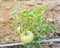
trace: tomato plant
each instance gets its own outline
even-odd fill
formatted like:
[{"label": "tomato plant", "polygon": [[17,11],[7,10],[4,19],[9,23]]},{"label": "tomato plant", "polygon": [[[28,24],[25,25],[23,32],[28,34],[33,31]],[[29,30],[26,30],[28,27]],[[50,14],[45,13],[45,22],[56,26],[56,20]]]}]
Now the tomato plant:
[{"label": "tomato plant", "polygon": [[[19,24],[20,28],[20,30],[19,28],[21,35],[20,33],[20,37],[21,41],[25,42],[26,43],[28,43],[24,45],[24,47],[29,48],[37,48],[40,44],[42,39],[43,41],[44,37],[43,36],[48,34],[50,31],[51,30],[55,31],[53,32],[57,32],[57,31],[56,27],[52,24],[49,23],[47,19],[44,15],[45,14],[47,10],[45,6],[42,6],[38,9],[26,10],[21,12],[19,11],[12,14],[16,17],[16,20],[18,22],[14,22],[14,27],[17,27]],[[28,33],[26,36],[27,31],[31,31],[29,32]],[[16,15],[17,15],[18,16],[16,16]],[[18,30],[18,32],[19,32],[19,31]],[[26,41],[24,41],[24,40],[25,40]]]}]

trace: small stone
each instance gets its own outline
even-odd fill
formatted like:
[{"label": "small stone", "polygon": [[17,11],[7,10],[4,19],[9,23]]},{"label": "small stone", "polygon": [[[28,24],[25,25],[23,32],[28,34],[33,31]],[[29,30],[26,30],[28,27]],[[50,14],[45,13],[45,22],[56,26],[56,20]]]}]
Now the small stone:
[{"label": "small stone", "polygon": [[54,45],[54,43],[52,42],[48,43],[51,45]]},{"label": "small stone", "polygon": [[48,46],[50,47],[55,45],[54,44],[53,42],[52,42],[50,42]]},{"label": "small stone", "polygon": [[2,18],[0,18],[0,22],[4,22],[5,20]]},{"label": "small stone", "polygon": [[28,2],[30,3],[25,3],[30,6],[34,6],[34,2]]},{"label": "small stone", "polygon": [[6,8],[7,10],[11,9],[11,7],[7,6]]},{"label": "small stone", "polygon": [[6,42],[2,41],[1,40],[1,44],[4,44]]},{"label": "small stone", "polygon": [[55,21],[51,18],[46,19],[50,22],[54,22]]},{"label": "small stone", "polygon": [[17,0],[14,0],[14,2],[17,2]]}]

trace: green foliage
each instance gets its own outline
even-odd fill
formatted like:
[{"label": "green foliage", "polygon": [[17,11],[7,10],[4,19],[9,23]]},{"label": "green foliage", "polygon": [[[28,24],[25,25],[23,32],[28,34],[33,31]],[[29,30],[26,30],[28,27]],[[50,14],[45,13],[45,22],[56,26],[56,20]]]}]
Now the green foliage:
[{"label": "green foliage", "polygon": [[18,13],[17,14],[16,12],[12,14],[15,16],[17,15],[16,19],[17,17],[17,22],[15,22],[14,27],[16,27],[19,22],[19,24],[21,29],[19,30],[22,32],[26,30],[28,30],[34,33],[35,34],[35,38],[34,39],[31,43],[23,45],[27,48],[35,48],[39,46],[41,42],[40,42],[44,37],[43,36],[49,33],[50,29],[54,30],[53,31],[53,32],[57,32],[56,27],[54,25],[50,25],[45,16],[44,17],[44,13],[46,13],[46,11],[47,11],[45,6],[41,6],[39,9],[33,10],[34,9],[30,10],[26,10],[22,12]]}]

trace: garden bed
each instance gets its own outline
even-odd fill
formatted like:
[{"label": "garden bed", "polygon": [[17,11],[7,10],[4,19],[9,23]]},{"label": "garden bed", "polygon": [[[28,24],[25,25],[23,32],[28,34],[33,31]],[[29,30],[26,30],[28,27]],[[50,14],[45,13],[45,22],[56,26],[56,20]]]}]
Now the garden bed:
[{"label": "garden bed", "polygon": [[[0,19],[1,17],[0,22],[0,42],[1,44],[10,43],[15,43],[20,42],[19,38],[19,34],[13,29],[12,25],[15,20],[15,18],[14,17],[10,17],[12,16],[10,15],[13,10],[14,6],[15,7],[23,6],[23,8],[28,9],[37,8],[41,5],[45,5],[49,11],[47,15],[45,16],[49,19],[51,19],[48,21],[52,23],[57,27],[58,31],[57,33],[52,33],[52,32],[47,35],[46,38],[47,39],[55,39],[53,38],[57,39],[55,38],[60,38],[60,20],[59,22],[60,18],[60,8],[59,4],[55,1],[39,1],[41,2],[37,1],[36,2],[34,1],[19,1],[15,2],[11,1],[12,2],[7,1],[6,3],[6,1],[2,1],[0,7]],[[48,48],[59,48],[60,47],[60,43],[55,43],[49,42],[51,43],[45,43],[41,44],[39,48],[45,48],[43,47]],[[19,48],[19,46],[15,47],[7,47],[10,48]],[[9,41],[11,42],[8,42]]]}]

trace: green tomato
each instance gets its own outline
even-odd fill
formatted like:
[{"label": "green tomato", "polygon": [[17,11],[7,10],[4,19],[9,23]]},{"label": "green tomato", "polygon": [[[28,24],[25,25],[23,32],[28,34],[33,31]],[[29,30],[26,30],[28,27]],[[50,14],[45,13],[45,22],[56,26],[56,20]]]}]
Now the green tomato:
[{"label": "green tomato", "polygon": [[20,35],[20,27],[21,26],[17,27],[17,30],[16,30]]},{"label": "green tomato", "polygon": [[20,40],[26,44],[27,43],[33,42],[32,41],[34,37],[34,34],[32,32],[28,31],[26,32],[22,32],[24,33],[20,34]]}]

